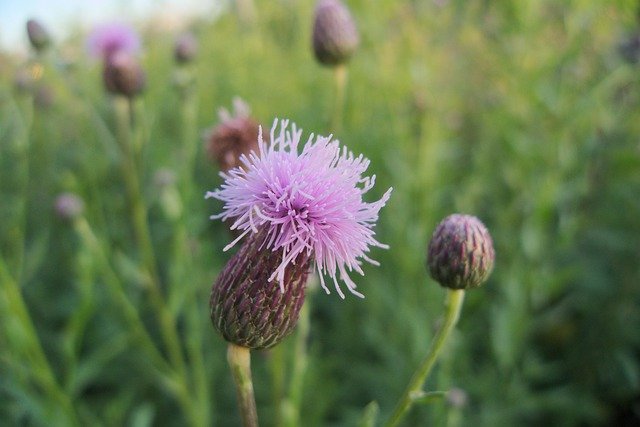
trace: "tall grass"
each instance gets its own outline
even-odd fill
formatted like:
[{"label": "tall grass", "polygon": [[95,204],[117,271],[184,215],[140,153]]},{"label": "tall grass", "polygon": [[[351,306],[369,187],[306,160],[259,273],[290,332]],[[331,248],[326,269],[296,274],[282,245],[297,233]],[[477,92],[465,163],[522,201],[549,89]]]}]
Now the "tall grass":
[{"label": "tall grass", "polygon": [[[631,425],[640,421],[640,84],[638,66],[623,62],[617,51],[621,39],[638,28],[634,1],[547,1],[495,2],[348,1],[361,33],[362,46],[350,64],[341,131],[335,136],[355,152],[366,154],[379,181],[371,200],[392,185],[395,191],[376,228],[379,239],[392,247],[374,254],[382,267],[367,266],[357,282],[365,300],[313,292],[308,300],[309,326],[306,341],[291,337],[273,350],[254,354],[253,373],[260,419],[265,426],[290,422],[290,406],[299,405],[300,425],[356,425],[368,403],[378,401],[381,420],[387,418],[429,344],[442,312],[443,290],[425,274],[425,250],[430,233],[441,218],[454,211],[475,214],[490,228],[496,247],[496,269],[486,285],[468,294],[458,328],[427,387],[431,390],[464,389],[468,404],[455,409],[445,401],[414,408],[405,425]],[[225,343],[212,329],[208,315],[209,288],[230,255],[221,250],[230,240],[226,224],[207,219],[222,206],[202,196],[221,183],[216,166],[208,163],[198,133],[217,122],[217,111],[240,95],[267,128],[275,117],[289,118],[310,133],[330,134],[334,90],[332,73],[314,63],[310,42],[313,2],[309,1],[256,1],[254,22],[239,22],[232,13],[191,24],[201,48],[192,70],[195,84],[190,107],[173,84],[172,35],[145,24],[143,62],[149,78],[146,92],[134,104],[134,135],[139,147],[136,170],[155,259],[160,301],[150,293],[148,263],[136,239],[122,169],[123,154],[118,145],[116,110],[101,86],[100,65],[84,58],[81,34],[59,43],[53,51],[25,63],[5,53],[0,72],[0,420],[9,425],[239,425],[231,377],[225,365]],[[61,192],[75,192],[86,203],[82,218],[69,222],[55,216],[53,204]],[[34,91],[16,91],[13,73],[26,66],[37,79]],[[158,184],[158,171],[171,172],[177,180]],[[37,93],[44,86],[53,96],[48,106]],[[178,341],[167,346],[167,330],[174,330]],[[302,358],[303,374],[292,374]]]}]

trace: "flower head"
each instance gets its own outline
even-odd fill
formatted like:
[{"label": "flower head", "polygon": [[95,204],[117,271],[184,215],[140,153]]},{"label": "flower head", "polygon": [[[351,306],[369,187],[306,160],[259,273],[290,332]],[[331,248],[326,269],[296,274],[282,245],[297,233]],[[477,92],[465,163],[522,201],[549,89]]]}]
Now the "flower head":
[{"label": "flower head", "polygon": [[174,49],[174,57],[176,61],[180,64],[185,64],[190,62],[196,57],[198,50],[198,41],[192,33],[185,33],[180,35],[175,42]]},{"label": "flower head", "polygon": [[59,218],[66,220],[72,220],[80,216],[84,210],[84,203],[80,197],[76,194],[67,192],[59,195],[56,197],[54,205],[54,209]]},{"label": "flower head", "polygon": [[439,223],[434,232],[428,247],[427,266],[432,277],[444,287],[452,289],[468,289],[480,286],[489,277],[494,265],[495,254],[491,237],[487,229],[479,219],[470,215],[454,214],[448,216]]},{"label": "flower head", "polygon": [[137,59],[131,55],[123,51],[118,51],[106,59],[103,70],[103,78],[107,91],[114,94],[132,98],[138,95],[143,91],[146,81],[146,76]]},{"label": "flower head", "polygon": [[29,19],[26,24],[27,33],[30,43],[35,50],[39,52],[44,50],[51,42],[51,38],[49,32],[40,21],[33,19]]},{"label": "flower head", "polygon": [[249,108],[247,104],[239,98],[233,99],[233,114],[224,108],[219,111],[220,124],[207,131],[204,136],[206,143],[206,150],[209,157],[213,162],[217,163],[221,171],[227,171],[235,167],[241,167],[240,156],[243,154],[248,155],[252,151],[258,151],[258,144],[259,124],[251,117]]},{"label": "flower head", "polygon": [[107,59],[112,55],[117,52],[123,51],[129,54],[135,54],[140,50],[141,44],[138,34],[130,27],[126,25],[118,23],[110,23],[95,28],[90,34],[87,40],[87,48],[90,54],[97,58]]},{"label": "flower head", "polygon": [[314,52],[317,59],[321,64],[331,66],[342,64],[349,60],[359,45],[359,34],[350,12],[348,8],[339,0],[320,0],[316,6],[314,23],[312,35],[312,43]]},{"label": "flower head", "polygon": [[258,139],[260,152],[240,157],[245,169],[238,167],[221,174],[226,180],[222,187],[205,195],[224,201],[223,212],[210,218],[233,219],[231,230],[238,229],[243,233],[224,249],[230,248],[246,234],[264,232],[266,236],[260,243],[263,247],[282,255],[278,263],[274,265],[267,281],[278,281],[281,292],[285,293],[285,277],[288,267],[302,257],[308,257],[312,266],[319,272],[323,288],[330,293],[322,277],[326,274],[331,278],[339,295],[345,298],[337,279],[342,281],[353,294],[362,297],[349,275],[353,270],[362,275],[361,260],[378,264],[367,256],[371,246],[388,248],[375,239],[373,228],[378,218],[378,212],[386,204],[391,192],[390,188],[377,202],[369,203],[363,201],[363,195],[374,186],[376,176],[362,177],[370,162],[361,155],[357,157],[329,137],[311,135],[299,153],[301,132],[294,123],[289,130],[287,120],[281,121],[279,132],[277,119],[271,130],[269,145],[264,142],[261,131]]}]

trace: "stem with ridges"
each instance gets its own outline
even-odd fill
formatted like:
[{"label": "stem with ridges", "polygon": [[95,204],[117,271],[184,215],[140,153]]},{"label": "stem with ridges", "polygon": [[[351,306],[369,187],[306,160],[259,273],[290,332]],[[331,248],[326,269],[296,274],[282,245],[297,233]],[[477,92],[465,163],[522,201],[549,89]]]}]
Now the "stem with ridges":
[{"label": "stem with ridges", "polygon": [[244,427],[258,427],[258,419],[251,374],[250,361],[250,348],[239,346],[229,343],[228,347],[227,358],[232,374],[236,388],[239,408],[240,410],[242,421]]},{"label": "stem with ridges", "polygon": [[460,313],[464,298],[464,290],[448,290],[447,295],[446,309],[444,321],[436,333],[431,346],[427,355],[414,374],[407,388],[396,406],[392,415],[385,425],[387,427],[397,426],[410,408],[415,399],[414,397],[421,393],[421,389],[436,361],[448,337],[453,330],[459,318]]},{"label": "stem with ridges", "polygon": [[339,64],[334,69],[335,90],[333,118],[332,123],[332,132],[339,133],[342,128],[344,109],[346,85],[347,81],[347,68],[345,64]]}]

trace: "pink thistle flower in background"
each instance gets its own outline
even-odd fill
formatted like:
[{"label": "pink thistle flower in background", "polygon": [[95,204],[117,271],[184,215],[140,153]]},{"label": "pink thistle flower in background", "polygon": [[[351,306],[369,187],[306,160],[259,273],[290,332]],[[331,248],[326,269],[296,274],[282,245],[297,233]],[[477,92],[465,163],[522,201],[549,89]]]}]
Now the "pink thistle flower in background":
[{"label": "pink thistle flower in background", "polygon": [[135,30],[127,25],[119,23],[109,23],[96,27],[89,35],[87,41],[87,47],[88,51],[93,57],[107,59],[115,53],[120,51],[130,54],[135,54],[140,50],[141,44],[140,38]]},{"label": "pink thistle flower in background", "polygon": [[371,162],[361,155],[356,157],[331,136],[327,137],[311,135],[299,153],[301,132],[294,123],[289,130],[287,120],[282,120],[277,133],[277,119],[271,129],[269,145],[264,141],[261,130],[258,138],[259,152],[241,156],[242,166],[220,174],[226,180],[219,189],[207,193],[205,198],[215,198],[224,202],[223,212],[210,219],[235,220],[230,228],[241,230],[241,235],[227,246],[226,251],[250,232],[255,236],[260,232],[265,236],[260,245],[274,252],[281,251],[280,263],[276,265],[267,281],[277,280],[283,294],[287,266],[294,265],[299,255],[310,260],[319,274],[323,288],[330,293],[322,276],[327,275],[333,280],[337,292],[344,299],[344,295],[338,283],[338,277],[355,296],[363,297],[348,274],[353,271],[363,275],[362,260],[378,266],[378,263],[367,256],[371,247],[389,248],[375,239],[374,227],[380,210],[390,197],[391,188],[377,201],[369,203],[363,201],[363,195],[375,185],[375,175],[362,177]]}]

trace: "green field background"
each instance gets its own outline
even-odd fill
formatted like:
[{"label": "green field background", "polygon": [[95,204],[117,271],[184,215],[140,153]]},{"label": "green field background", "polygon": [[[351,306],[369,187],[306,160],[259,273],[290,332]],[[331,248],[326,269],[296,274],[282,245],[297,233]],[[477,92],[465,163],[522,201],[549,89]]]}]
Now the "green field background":
[{"label": "green field background", "polygon": [[[200,43],[196,60],[179,70],[172,59],[175,33],[150,20],[136,25],[143,39],[142,64],[147,74],[147,89],[135,102],[134,142],[139,144],[139,182],[161,287],[160,302],[145,285],[148,276],[125,191],[113,100],[103,89],[100,63],[87,57],[81,32],[59,41],[42,56],[0,53],[0,426],[125,426],[240,425],[233,386],[226,364],[226,344],[210,325],[208,302],[211,285],[233,251],[221,251],[232,240],[227,224],[207,218],[223,209],[220,202],[203,197],[223,182],[217,167],[206,155],[202,134],[220,121],[216,112],[238,96],[246,101],[256,119],[269,129],[275,117],[292,119],[307,134],[332,134],[355,153],[367,156],[378,182],[365,200],[376,201],[389,186],[395,190],[381,214],[375,233],[391,249],[371,252],[381,267],[366,265],[364,277],[353,277],[366,299],[315,290],[308,292],[308,331],[297,331],[271,351],[253,352],[253,374],[261,426],[358,426],[366,406],[377,401],[379,426],[389,415],[426,350],[443,311],[444,292],[425,270],[426,247],[431,233],[442,217],[455,212],[477,215],[492,232],[496,252],[495,270],[484,287],[468,292],[460,322],[425,389],[434,390],[462,389],[468,398],[460,407],[443,400],[413,407],[405,426],[620,426],[640,423],[640,71],[627,40],[640,30],[637,2],[628,0],[504,1],[348,0],[360,32],[361,46],[350,62],[341,129],[331,129],[335,92],[332,70],[317,65],[310,46],[314,1],[256,0],[255,21],[241,23],[231,7],[215,19],[196,20],[188,26]],[[82,217],[74,222],[58,219],[53,207],[58,194],[75,192],[86,204]],[[15,75],[25,68],[37,78],[32,89],[15,88]],[[178,357],[163,341],[167,329],[177,334]]]}]

